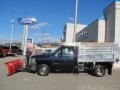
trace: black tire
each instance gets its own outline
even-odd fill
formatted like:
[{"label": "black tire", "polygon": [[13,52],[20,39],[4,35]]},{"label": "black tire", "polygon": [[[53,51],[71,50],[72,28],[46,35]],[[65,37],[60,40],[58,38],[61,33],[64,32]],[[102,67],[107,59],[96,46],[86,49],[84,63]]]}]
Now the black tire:
[{"label": "black tire", "polygon": [[96,65],[94,69],[94,72],[95,76],[100,77],[104,76],[106,71],[105,67],[101,65]]},{"label": "black tire", "polygon": [[42,76],[46,76],[49,75],[50,71],[50,67],[46,64],[40,64],[37,69],[37,71],[38,75]]}]

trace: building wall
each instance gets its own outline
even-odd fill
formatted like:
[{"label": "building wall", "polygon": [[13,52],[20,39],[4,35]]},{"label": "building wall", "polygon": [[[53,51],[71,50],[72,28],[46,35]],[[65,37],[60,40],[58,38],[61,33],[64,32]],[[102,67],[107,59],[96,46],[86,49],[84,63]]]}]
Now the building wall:
[{"label": "building wall", "polygon": [[104,11],[104,15],[106,24],[105,29],[106,27],[105,41],[108,42],[114,42],[115,32],[114,33],[115,29],[115,7],[114,3],[112,4],[110,4]]},{"label": "building wall", "polygon": [[120,46],[120,1],[118,2],[116,2],[116,6],[115,9],[116,7],[115,18],[115,42],[119,43],[119,48]]},{"label": "building wall", "polygon": [[65,42],[72,42],[73,40],[73,34],[74,26],[71,24],[66,24],[65,29],[66,36],[65,37]]},{"label": "building wall", "polygon": [[119,44],[120,47],[120,1],[118,1],[111,3],[106,9],[105,7],[104,14],[106,22],[106,38],[105,36],[106,40],[104,41],[109,42],[114,42]]},{"label": "building wall", "polygon": [[[70,42],[68,43],[73,42],[73,38],[74,34],[73,36],[74,32],[74,24],[72,23],[66,23],[64,28],[63,35],[63,42]],[[76,33],[77,33],[85,27],[87,26],[82,24],[77,24],[77,28]]]},{"label": "building wall", "polygon": [[103,19],[99,19],[94,21],[86,27],[84,29],[77,33],[77,42],[104,42],[105,40],[105,21]]},{"label": "building wall", "polygon": [[98,23],[98,42],[105,42],[105,20],[99,20]]}]

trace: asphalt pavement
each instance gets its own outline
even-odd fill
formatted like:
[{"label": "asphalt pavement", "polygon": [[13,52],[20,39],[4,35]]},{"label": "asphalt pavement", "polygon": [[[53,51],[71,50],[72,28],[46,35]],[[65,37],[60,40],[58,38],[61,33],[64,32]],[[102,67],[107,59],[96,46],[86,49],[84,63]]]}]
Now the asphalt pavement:
[{"label": "asphalt pavement", "polygon": [[[36,74],[32,73],[24,72],[19,72],[11,76],[6,76],[7,72],[7,70],[3,63],[3,59],[0,59],[0,90],[120,90],[120,69],[115,69],[113,70],[113,74],[111,76],[106,74],[104,77],[96,77],[91,75],[87,73],[82,72],[78,74],[68,73],[53,73],[48,76],[39,76],[35,73]],[[13,58],[14,57],[10,57],[5,59],[7,60],[5,61],[13,60],[19,57]]]}]

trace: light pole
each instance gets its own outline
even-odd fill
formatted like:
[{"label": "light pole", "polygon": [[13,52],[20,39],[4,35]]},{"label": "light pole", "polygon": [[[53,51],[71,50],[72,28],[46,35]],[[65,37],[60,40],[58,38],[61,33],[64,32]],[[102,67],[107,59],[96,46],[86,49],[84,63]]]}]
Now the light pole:
[{"label": "light pole", "polygon": [[75,10],[74,23],[74,29],[73,38],[73,42],[76,42],[76,34],[77,24],[77,20],[78,8],[78,0],[76,0]]},{"label": "light pole", "polygon": [[24,44],[23,49],[23,55],[26,55],[26,49],[27,47],[26,48],[27,44],[28,30],[28,25],[24,25],[24,38],[23,36],[24,39],[23,46]]},{"label": "light pole", "polygon": [[10,52],[11,50],[13,39],[13,34],[15,21],[13,20],[11,20],[12,26],[11,25],[11,30],[10,43]]},{"label": "light pole", "polygon": [[44,31],[42,29],[41,36],[41,44],[43,48],[44,40]]},{"label": "light pole", "polygon": [[40,37],[40,40],[41,46],[42,48],[44,44],[47,37],[49,37],[49,34],[47,32],[46,34],[44,30],[42,30],[41,33],[36,34]]}]

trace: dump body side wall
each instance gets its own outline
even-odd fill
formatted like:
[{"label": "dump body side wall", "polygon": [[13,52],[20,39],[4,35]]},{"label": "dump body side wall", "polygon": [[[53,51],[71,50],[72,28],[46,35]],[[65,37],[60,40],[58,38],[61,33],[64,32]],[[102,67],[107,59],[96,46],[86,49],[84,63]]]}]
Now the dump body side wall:
[{"label": "dump body side wall", "polygon": [[118,58],[117,47],[117,45],[112,43],[85,43],[78,46],[78,63],[81,62],[114,62],[116,58],[117,59]]}]

